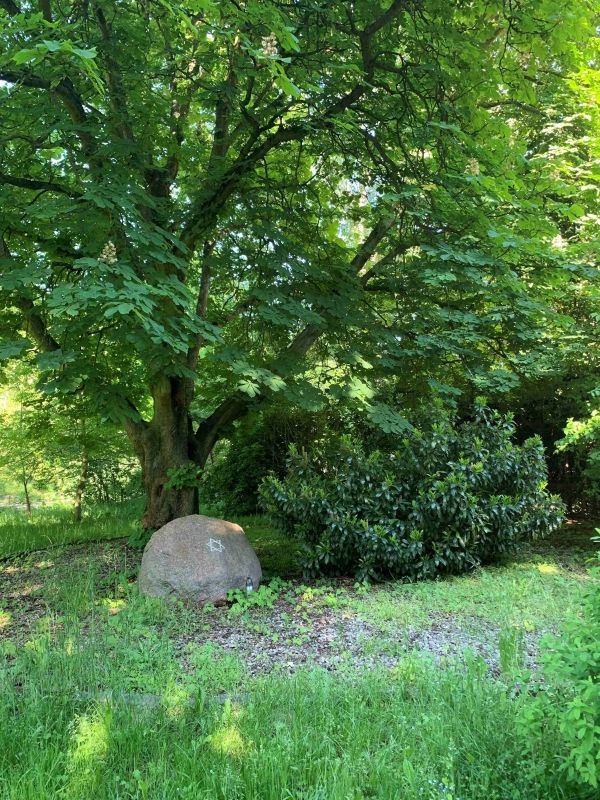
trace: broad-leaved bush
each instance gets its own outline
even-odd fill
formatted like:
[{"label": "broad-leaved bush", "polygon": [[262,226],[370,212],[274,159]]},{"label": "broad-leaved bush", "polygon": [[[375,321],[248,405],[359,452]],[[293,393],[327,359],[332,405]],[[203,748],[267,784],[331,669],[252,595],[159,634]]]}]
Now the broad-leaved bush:
[{"label": "broad-leaved bush", "polygon": [[399,577],[418,579],[460,573],[497,558],[521,542],[546,535],[560,524],[563,511],[562,501],[544,490],[547,474],[542,442],[536,437],[517,445],[514,440],[515,426],[510,415],[503,415],[477,404],[471,420],[460,423],[447,416],[438,417],[430,430],[410,429],[393,452],[366,452],[361,444],[343,438],[309,453],[291,448],[286,477],[268,476],[261,485],[262,503],[277,526],[304,543],[304,567],[307,575],[336,574],[352,575],[360,580]]}]

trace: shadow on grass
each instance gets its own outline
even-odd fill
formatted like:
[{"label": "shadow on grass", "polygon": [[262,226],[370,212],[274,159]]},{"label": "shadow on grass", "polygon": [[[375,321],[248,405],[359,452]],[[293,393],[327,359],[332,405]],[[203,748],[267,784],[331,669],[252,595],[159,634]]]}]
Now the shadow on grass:
[{"label": "shadow on grass", "polygon": [[241,517],[234,519],[244,530],[261,563],[264,578],[269,579],[273,577],[290,578],[300,577],[302,571],[299,562],[299,544],[271,526],[267,516],[255,516],[253,517]]}]

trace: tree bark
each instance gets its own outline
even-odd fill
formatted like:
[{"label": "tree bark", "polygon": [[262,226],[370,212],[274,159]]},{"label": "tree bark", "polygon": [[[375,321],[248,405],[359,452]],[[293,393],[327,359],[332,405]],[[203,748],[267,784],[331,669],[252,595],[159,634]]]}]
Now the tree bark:
[{"label": "tree bark", "polygon": [[199,486],[202,470],[223,429],[247,411],[247,401],[242,397],[234,397],[225,401],[194,431],[189,410],[193,394],[187,381],[173,377],[163,377],[155,382],[152,389],[154,410],[151,422],[129,420],[126,427],[128,435],[142,466],[142,477],[145,495],[145,507],[141,523],[146,529],[155,530],[174,519],[196,513],[199,509]]},{"label": "tree bark", "polygon": [[32,509],[30,497],[28,487],[28,480],[24,472],[22,476],[22,481],[24,490],[25,500],[27,513],[31,516]]},{"label": "tree bark", "polygon": [[198,509],[197,466],[201,469],[204,464],[196,464],[194,439],[189,409],[190,398],[184,381],[174,377],[162,377],[157,379],[152,388],[154,412],[151,422],[130,422],[127,426],[128,434],[142,465],[142,476],[145,495],[145,507],[141,523],[146,529],[155,530],[176,518],[196,513]]},{"label": "tree bark", "polygon": [[[193,467],[193,462],[188,457],[180,459],[178,463],[174,463],[161,446],[165,441],[164,435],[157,435],[156,430],[151,430],[145,438],[143,449],[142,472],[145,495],[145,506],[142,523],[145,528],[155,530],[176,518],[196,513],[198,509],[197,496],[197,487],[190,485],[180,485],[170,471],[178,468]],[[191,469],[186,474],[186,479],[191,483],[193,476]],[[178,441],[177,444],[187,448],[187,442]],[[171,440],[170,445],[176,443]]]},{"label": "tree bark", "polygon": [[89,462],[88,459],[87,449],[84,447],[82,451],[82,456],[80,473],[75,493],[74,514],[74,521],[77,523],[81,522],[82,514],[82,504],[83,496],[87,482]]}]

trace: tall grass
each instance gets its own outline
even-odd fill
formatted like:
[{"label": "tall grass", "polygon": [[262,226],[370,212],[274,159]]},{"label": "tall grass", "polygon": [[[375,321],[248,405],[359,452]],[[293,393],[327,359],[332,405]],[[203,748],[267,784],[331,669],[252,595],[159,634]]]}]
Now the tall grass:
[{"label": "tall grass", "polygon": [[565,786],[557,774],[553,741],[541,741],[536,762],[527,759],[525,744],[514,731],[520,699],[511,697],[505,688],[487,678],[477,660],[442,672],[422,660],[408,659],[394,671],[349,672],[335,677],[323,671],[249,679],[233,656],[218,658],[208,646],[187,653],[192,668],[184,673],[168,638],[144,628],[151,614],[163,614],[164,605],[148,605],[144,611],[140,600],[116,618],[112,632],[99,633],[90,619],[83,630],[70,622],[53,645],[44,631],[0,673],[0,796],[5,800],[44,800],[52,798],[174,800],[365,800],[373,797],[382,800],[550,800],[584,798]]},{"label": "tall grass", "polygon": [[[139,543],[146,542],[141,530],[142,498],[119,504],[100,504],[87,507],[81,523],[74,523],[72,509],[58,505],[34,508],[30,516],[22,509],[0,508],[0,557],[70,544],[131,537]],[[298,575],[297,544],[271,527],[267,518],[261,515],[240,517],[233,515],[231,519],[243,527],[260,559],[265,577],[280,576],[292,577]],[[211,509],[203,509],[202,513],[211,516]]]},{"label": "tall grass", "polygon": [[[333,675],[323,670],[250,677],[238,657],[202,641],[203,624],[197,610],[140,596],[125,574],[108,574],[92,559],[87,570],[74,560],[69,572],[56,572],[39,598],[47,611],[23,637],[17,628],[15,640],[0,640],[0,800],[320,800],[592,800],[594,793],[565,784],[560,743],[542,729],[530,741],[517,722],[528,695],[489,677],[485,663],[473,655],[442,670],[423,658],[405,657],[394,669],[361,671],[351,668]],[[68,510],[35,510],[30,523],[22,513],[5,513],[0,519],[0,555],[73,542],[126,536],[135,531],[140,508],[98,508],[75,526]],[[426,594],[431,608],[457,611],[459,606],[474,614],[482,591],[499,598],[501,586],[475,577],[441,586],[428,583],[414,588],[413,614],[425,614]],[[359,603],[370,618],[392,619],[398,632],[408,621],[379,590]],[[290,555],[289,543],[278,539],[263,519],[240,520],[259,546]],[[508,602],[526,604],[530,589],[505,570],[498,572],[513,588]],[[397,586],[388,588],[391,599],[410,601],[411,587]],[[533,567],[546,580],[563,578],[544,563]]]},{"label": "tall grass", "polygon": [[137,502],[121,504],[91,506],[80,523],[74,523],[71,509],[59,506],[34,508],[30,516],[22,509],[0,508],[0,556],[23,552],[45,549],[49,547],[77,542],[88,542],[130,536],[138,530],[141,513],[141,504]]}]

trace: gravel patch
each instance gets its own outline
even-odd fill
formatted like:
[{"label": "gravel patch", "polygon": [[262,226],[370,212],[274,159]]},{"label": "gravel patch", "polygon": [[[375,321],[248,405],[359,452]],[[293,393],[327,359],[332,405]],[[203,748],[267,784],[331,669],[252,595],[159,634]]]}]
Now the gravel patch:
[{"label": "gravel patch", "polygon": [[[482,620],[471,619],[464,622],[452,617],[432,616],[429,627],[421,629],[380,629],[353,613],[336,610],[324,611],[300,623],[287,612],[276,608],[269,612],[262,611],[260,615],[232,620],[224,609],[200,630],[177,638],[176,646],[185,667],[189,667],[186,651],[192,646],[214,645],[222,655],[230,653],[240,657],[249,673],[254,675],[278,671],[291,674],[300,668],[314,666],[333,671],[349,668],[395,667],[409,654],[426,655],[438,663],[464,657],[467,651],[483,659],[492,675],[501,673],[500,641],[503,634],[501,629]],[[509,658],[513,652],[522,667],[535,672],[538,668],[538,643],[544,631],[521,632],[516,644],[507,644]]]}]

